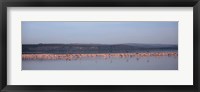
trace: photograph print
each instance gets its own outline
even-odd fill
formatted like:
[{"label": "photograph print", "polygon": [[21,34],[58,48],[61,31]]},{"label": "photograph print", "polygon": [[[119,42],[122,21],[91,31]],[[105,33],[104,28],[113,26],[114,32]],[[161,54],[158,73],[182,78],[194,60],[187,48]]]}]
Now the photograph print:
[{"label": "photograph print", "polygon": [[178,21],[22,21],[21,23],[22,31],[22,70],[178,70]]}]

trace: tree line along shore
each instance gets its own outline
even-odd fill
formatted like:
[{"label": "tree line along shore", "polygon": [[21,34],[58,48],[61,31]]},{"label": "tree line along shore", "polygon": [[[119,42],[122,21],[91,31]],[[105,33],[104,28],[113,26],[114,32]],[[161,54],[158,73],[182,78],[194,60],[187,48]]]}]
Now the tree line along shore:
[{"label": "tree line along shore", "polygon": [[101,57],[105,58],[116,57],[124,58],[122,57],[144,57],[157,56],[155,57],[164,56],[178,56],[178,53],[176,52],[141,52],[139,53],[105,53],[89,54],[22,54],[22,59],[25,60],[70,60],[77,59],[85,57]]},{"label": "tree line along shore", "polygon": [[25,54],[43,54],[41,53],[50,54],[88,54],[103,53],[101,54],[108,53],[130,53],[145,52],[149,52],[160,51],[158,52],[167,51],[177,51],[178,49],[178,45],[169,45],[151,44],[134,44],[128,43],[130,44],[30,44],[22,45],[22,53]]}]

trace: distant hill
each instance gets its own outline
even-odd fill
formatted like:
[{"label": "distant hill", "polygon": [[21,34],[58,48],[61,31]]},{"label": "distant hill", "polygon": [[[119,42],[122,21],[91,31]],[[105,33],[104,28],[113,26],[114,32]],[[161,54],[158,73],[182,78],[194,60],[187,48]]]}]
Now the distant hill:
[{"label": "distant hill", "polygon": [[179,47],[177,45],[167,44],[143,44],[131,43],[127,43],[124,45],[135,46],[146,48],[159,48],[166,47],[164,48],[170,47],[168,48],[175,47]]},{"label": "distant hill", "polygon": [[172,45],[154,44],[139,44],[135,43],[117,44],[82,44],[76,43],[78,44],[23,44],[22,47],[22,52],[23,54],[28,53],[34,54],[45,53],[65,54],[76,54],[81,53],[79,54],[88,53],[123,53],[140,52],[158,51],[163,51],[178,50],[178,46],[176,45]]}]

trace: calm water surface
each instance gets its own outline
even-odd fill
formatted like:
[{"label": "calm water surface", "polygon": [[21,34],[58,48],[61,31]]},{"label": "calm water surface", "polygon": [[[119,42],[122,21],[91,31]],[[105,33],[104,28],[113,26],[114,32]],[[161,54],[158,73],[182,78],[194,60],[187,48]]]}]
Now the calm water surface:
[{"label": "calm water surface", "polygon": [[70,60],[72,61],[66,60],[23,60],[22,63],[22,70],[178,70],[178,56],[161,56],[159,57],[152,56],[148,57],[121,57],[123,58],[117,57],[104,58],[102,57],[87,57],[75,60]]}]

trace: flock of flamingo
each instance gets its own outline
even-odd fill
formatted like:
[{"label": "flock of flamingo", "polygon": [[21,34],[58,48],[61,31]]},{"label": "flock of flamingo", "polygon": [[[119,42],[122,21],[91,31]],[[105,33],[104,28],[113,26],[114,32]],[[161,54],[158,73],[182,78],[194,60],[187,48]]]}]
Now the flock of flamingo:
[{"label": "flock of flamingo", "polygon": [[92,58],[98,57],[102,57],[106,59],[107,58],[114,57],[118,57],[122,58],[127,57],[144,57],[157,56],[155,57],[164,56],[178,56],[178,53],[176,52],[150,52],[152,53],[148,52],[142,52],[140,53],[106,53],[100,54],[102,53],[96,54],[22,54],[22,59],[25,60],[74,60],[79,59],[85,57],[94,57]]}]

